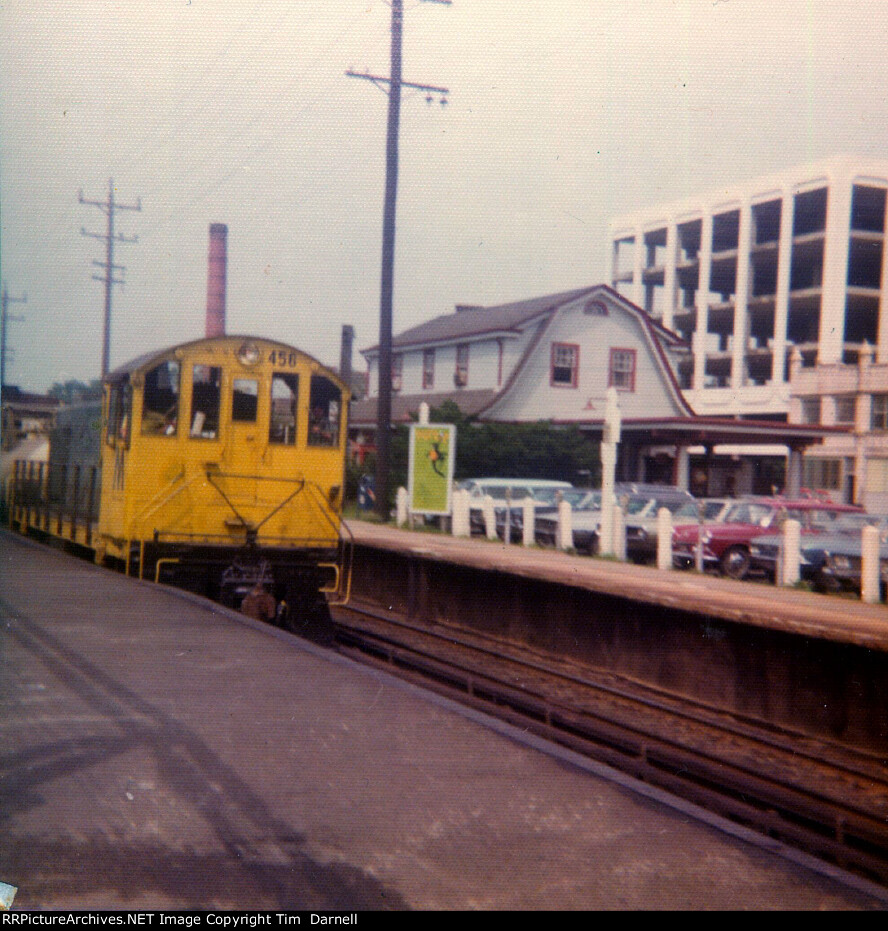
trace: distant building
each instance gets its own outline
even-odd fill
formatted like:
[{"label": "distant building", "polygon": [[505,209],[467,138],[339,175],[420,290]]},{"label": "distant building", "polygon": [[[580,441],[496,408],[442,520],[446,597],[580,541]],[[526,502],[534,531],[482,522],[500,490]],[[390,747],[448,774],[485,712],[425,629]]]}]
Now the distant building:
[{"label": "distant building", "polygon": [[888,362],[888,281],[885,244],[888,162],[840,157],[744,183],[732,185],[677,203],[652,206],[611,222],[608,280],[616,290],[689,342],[693,349],[679,364],[678,379],[690,404],[700,415],[787,417],[790,406],[790,354],[797,348],[805,366],[855,364],[863,344],[875,346],[878,362]]},{"label": "distant building", "polygon": [[0,394],[0,410],[2,410],[2,450],[8,451],[26,439],[40,435],[48,435],[56,412],[61,404],[57,398],[25,392],[13,385],[4,385]]},{"label": "distant building", "polygon": [[799,424],[821,424],[847,428],[848,433],[827,438],[823,444],[805,452],[802,483],[813,490],[826,492],[835,500],[861,504],[873,513],[888,513],[888,360],[874,362],[874,348],[864,347],[853,364],[837,363],[803,367],[797,356],[793,361],[791,376],[792,396],[789,420]]},{"label": "distant building", "polygon": [[[704,494],[732,483],[738,491],[770,490],[772,472],[749,461],[741,471],[730,460],[720,468],[711,457],[716,444],[780,443],[791,449],[791,480],[798,486],[802,449],[823,437],[820,427],[760,421],[741,421],[696,417],[675,378],[689,352],[687,344],[609,286],[599,285],[494,307],[458,306],[456,310],[393,336],[392,379],[392,422],[407,423],[423,401],[433,408],[453,400],[463,413],[483,420],[510,423],[548,421],[556,425],[575,425],[597,439],[603,428],[606,393],[609,387],[617,388],[623,425],[618,478],[631,481],[668,481]],[[369,369],[369,397],[352,405],[350,433],[354,446],[364,451],[373,443],[377,419],[378,383],[378,346],[363,350]],[[697,450],[699,462],[691,463],[692,450]]]}]

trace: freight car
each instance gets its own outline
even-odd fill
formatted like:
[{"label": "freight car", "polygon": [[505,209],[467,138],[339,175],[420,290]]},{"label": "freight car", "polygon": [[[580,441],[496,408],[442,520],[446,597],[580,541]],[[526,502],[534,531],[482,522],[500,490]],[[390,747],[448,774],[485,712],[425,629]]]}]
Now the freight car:
[{"label": "freight car", "polygon": [[275,598],[275,620],[294,629],[322,629],[329,604],[349,599],[352,544],[349,529],[342,519],[349,387],[332,371],[294,347],[264,338],[220,335],[145,354],[104,377],[102,402],[61,411],[52,435],[48,464],[17,463],[7,494],[12,528],[58,539],[89,552],[98,563],[117,567],[131,575],[177,585],[239,608],[258,584]]}]

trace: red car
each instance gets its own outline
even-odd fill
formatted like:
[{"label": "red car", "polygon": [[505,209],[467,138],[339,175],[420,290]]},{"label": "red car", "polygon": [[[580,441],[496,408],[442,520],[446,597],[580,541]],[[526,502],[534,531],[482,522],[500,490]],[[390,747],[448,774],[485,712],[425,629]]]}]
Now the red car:
[{"label": "red car", "polygon": [[[769,532],[777,532],[785,519],[791,518],[801,523],[803,531],[826,530],[840,513],[859,513],[864,510],[858,506],[837,504],[815,498],[790,499],[761,497],[739,499],[732,505],[720,523],[702,525],[702,556],[705,569],[715,568],[733,579],[744,579],[750,570],[750,543],[753,538]],[[700,536],[701,524],[694,523],[674,526],[672,539],[673,563],[678,568],[693,568],[696,563],[696,550]]]}]

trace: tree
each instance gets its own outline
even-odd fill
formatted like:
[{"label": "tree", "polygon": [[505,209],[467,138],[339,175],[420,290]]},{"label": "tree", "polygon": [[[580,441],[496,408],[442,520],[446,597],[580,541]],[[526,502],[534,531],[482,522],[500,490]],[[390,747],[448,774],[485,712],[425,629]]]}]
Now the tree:
[{"label": "tree", "polygon": [[[546,421],[524,424],[506,424],[481,422],[463,413],[455,402],[447,400],[440,407],[430,409],[430,422],[454,424],[457,428],[455,480],[485,476],[565,480],[578,485],[599,487],[601,478],[599,443],[574,426],[556,426]],[[408,484],[409,428],[401,424],[392,430],[390,453],[389,511],[394,505],[397,487]],[[362,474],[374,474],[375,464],[373,457],[368,457],[362,466],[350,466],[347,478],[347,496],[353,500]]]},{"label": "tree", "polygon": [[101,379],[93,379],[88,383],[75,379],[70,379],[63,382],[54,382],[48,392],[48,396],[58,399],[67,404],[100,399],[102,395]]},{"label": "tree", "polygon": [[479,422],[473,417],[465,415],[454,401],[448,401],[429,412],[432,422],[455,424],[457,428],[455,479],[482,476],[494,476],[565,480],[573,483],[596,484],[600,482],[599,443],[573,425],[556,426],[546,421],[523,424],[510,424]]}]

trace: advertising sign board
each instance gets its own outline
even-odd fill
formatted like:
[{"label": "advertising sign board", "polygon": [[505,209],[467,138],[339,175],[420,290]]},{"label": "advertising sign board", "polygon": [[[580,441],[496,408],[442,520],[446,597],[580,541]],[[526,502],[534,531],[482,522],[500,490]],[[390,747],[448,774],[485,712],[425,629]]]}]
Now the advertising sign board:
[{"label": "advertising sign board", "polygon": [[456,442],[456,427],[451,424],[412,424],[410,429],[408,491],[410,512],[415,513],[444,515],[450,513]]}]

